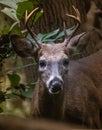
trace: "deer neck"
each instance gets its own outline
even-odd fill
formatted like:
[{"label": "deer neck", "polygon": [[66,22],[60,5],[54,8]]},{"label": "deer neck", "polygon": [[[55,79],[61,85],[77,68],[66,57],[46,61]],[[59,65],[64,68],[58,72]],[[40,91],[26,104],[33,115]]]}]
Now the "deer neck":
[{"label": "deer neck", "polygon": [[54,118],[59,119],[60,117],[58,116],[62,114],[59,113],[62,113],[63,99],[64,98],[63,91],[58,94],[54,94],[54,95],[49,93],[46,87],[43,82],[39,82],[38,84],[39,84],[38,88],[39,86],[39,94],[38,92],[39,96],[38,95],[39,99],[39,107],[41,112],[39,113],[41,113],[43,117],[52,118]]}]

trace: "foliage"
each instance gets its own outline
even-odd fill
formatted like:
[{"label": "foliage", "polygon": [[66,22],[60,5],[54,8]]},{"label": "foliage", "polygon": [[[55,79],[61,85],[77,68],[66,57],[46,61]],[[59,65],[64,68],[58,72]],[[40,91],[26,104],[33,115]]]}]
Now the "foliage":
[{"label": "foliage", "polygon": [[[6,0],[0,0],[0,3],[4,5],[5,6],[4,9],[1,10],[1,12],[2,12],[8,16],[9,18],[13,20],[13,24],[12,25],[9,29],[9,31],[7,28],[6,32],[4,31],[2,31],[6,33],[7,34],[2,34],[0,38],[0,64],[1,68],[4,60],[5,59],[12,55],[12,53],[14,53],[12,49],[12,46],[11,46],[9,38],[10,34],[10,33],[14,33],[19,35],[23,35],[24,37],[25,33],[25,28],[21,26],[20,27],[20,23],[22,25],[24,25],[24,13],[27,9],[28,11],[28,12],[32,10],[33,10],[33,9],[35,5],[34,3],[33,5],[34,2],[30,0],[31,1],[27,0],[9,0],[9,2]],[[39,12],[36,14],[35,21],[36,19],[35,23],[41,15],[42,14],[42,10],[41,12]]]},{"label": "foliage", "polygon": [[[56,41],[59,42],[57,41],[62,41],[62,39],[64,36],[64,31],[60,31],[60,29],[57,29],[53,31],[45,34],[41,34],[41,33],[37,35],[40,40],[44,43],[55,43]],[[70,29],[66,29],[66,31],[69,35],[70,34],[72,30],[71,31],[71,27]]]},{"label": "foliage", "polygon": [[4,59],[9,57],[10,56],[12,52],[11,51],[11,47],[9,43],[8,45],[9,41],[8,34],[6,35],[2,35],[0,38],[0,67],[2,67],[3,63],[3,61]]},{"label": "foliage", "polygon": [[[13,31],[17,34],[22,34],[23,29],[22,28],[20,25],[21,21],[22,22],[24,18],[24,13],[27,9],[28,11],[29,12],[34,9],[34,4],[33,3],[35,2],[28,0],[8,0],[10,1],[4,0],[0,0],[0,3],[4,5],[5,6],[7,6],[5,8],[0,11],[2,12],[12,19],[13,20],[13,24],[12,25],[8,31],[12,31],[13,33]],[[23,22],[22,24],[24,24]]]},{"label": "foliage", "polygon": [[[1,35],[0,40],[0,69],[1,69],[3,65],[6,58],[16,55],[15,54],[13,50],[9,39],[10,33],[15,33],[21,35],[26,35],[22,32],[25,32],[25,28],[21,27],[20,24],[20,23],[24,24],[23,22],[24,17],[24,13],[27,9],[29,11],[33,10],[34,6],[33,2],[26,0],[8,0],[10,1],[4,0],[0,0],[0,3],[4,5],[4,9],[1,10],[1,12],[8,16],[11,20],[12,18],[13,23],[11,27],[5,33]],[[26,98],[31,98],[34,88],[35,85],[31,83],[32,84],[23,83],[22,85],[21,80],[21,79],[19,75],[17,74],[11,74],[7,73],[8,78],[10,82],[10,86],[5,86],[5,90],[3,89],[0,90],[0,111],[1,113],[4,109],[4,107],[1,103],[5,102],[8,99],[21,98],[23,101]],[[0,84],[2,84],[1,82]]]},{"label": "foliage", "polygon": [[[19,75],[17,74],[9,74],[7,75],[10,82],[10,86],[6,87],[5,91],[0,91],[0,103],[1,103],[8,99],[21,98],[23,100],[25,100],[25,98],[31,98],[32,97],[35,86],[35,84],[33,83],[29,84],[25,83],[24,84],[20,83],[20,79],[21,80]],[[3,109],[1,106],[0,109],[1,113],[3,110]]]}]

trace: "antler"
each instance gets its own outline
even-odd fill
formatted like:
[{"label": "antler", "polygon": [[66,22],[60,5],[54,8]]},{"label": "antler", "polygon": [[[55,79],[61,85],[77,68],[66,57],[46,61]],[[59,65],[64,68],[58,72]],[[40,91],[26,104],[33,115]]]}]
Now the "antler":
[{"label": "antler", "polygon": [[38,47],[38,48],[42,48],[41,47],[42,42],[38,39],[37,35],[31,30],[29,26],[29,22],[32,16],[39,8],[35,8],[29,15],[26,9],[25,16],[25,24],[27,29],[32,37],[35,41]]},{"label": "antler", "polygon": [[67,47],[67,45],[68,43],[75,33],[79,27],[81,23],[80,17],[80,13],[78,9],[73,6],[72,6],[77,16],[72,15],[68,14],[65,14],[68,16],[76,20],[77,22],[77,24],[74,29],[72,27],[73,30],[71,34],[69,35],[67,34],[66,29],[65,22],[64,24],[64,28],[65,38],[64,42]]}]

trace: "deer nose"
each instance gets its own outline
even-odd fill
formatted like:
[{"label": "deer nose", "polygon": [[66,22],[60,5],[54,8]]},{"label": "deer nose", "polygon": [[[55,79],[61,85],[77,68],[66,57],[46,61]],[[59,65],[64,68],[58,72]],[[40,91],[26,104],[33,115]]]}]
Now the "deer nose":
[{"label": "deer nose", "polygon": [[50,85],[49,92],[52,94],[57,94],[63,89],[62,85],[63,87],[63,81],[57,78],[53,79],[50,83]]}]

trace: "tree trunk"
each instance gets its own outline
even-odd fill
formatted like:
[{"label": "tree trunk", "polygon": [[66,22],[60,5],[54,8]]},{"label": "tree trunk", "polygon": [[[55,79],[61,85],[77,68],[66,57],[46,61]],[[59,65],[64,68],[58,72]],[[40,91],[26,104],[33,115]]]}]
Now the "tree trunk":
[{"label": "tree trunk", "polygon": [[68,29],[69,28],[76,22],[74,21],[73,20],[69,18],[65,15],[66,13],[75,14],[73,10],[72,5],[73,5],[78,8],[81,13],[81,19],[82,23],[85,21],[86,17],[85,4],[84,0],[83,1],[77,0],[43,0],[42,4],[40,4],[40,7],[43,8],[44,12],[43,16],[39,19],[34,28],[34,31],[37,33],[46,33],[54,30],[58,28],[63,29],[63,21],[65,21]]}]

